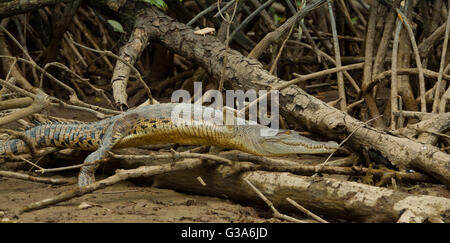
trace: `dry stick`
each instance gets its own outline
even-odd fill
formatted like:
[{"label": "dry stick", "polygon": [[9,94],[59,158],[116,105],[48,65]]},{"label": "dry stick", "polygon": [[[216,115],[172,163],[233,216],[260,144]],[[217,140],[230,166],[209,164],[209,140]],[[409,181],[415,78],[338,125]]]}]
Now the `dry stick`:
[{"label": "dry stick", "polygon": [[254,166],[254,170],[266,171],[275,172],[287,172],[298,175],[307,176],[313,176],[319,172],[324,174],[335,175],[363,176],[369,174],[369,173],[377,178],[381,178],[385,176],[390,176],[398,179],[402,181],[417,182],[429,182],[436,183],[437,181],[428,175],[416,172],[411,173],[407,172],[403,172],[387,169],[380,169],[362,168],[358,166],[345,167],[339,166],[332,166],[312,165],[308,165],[298,164],[290,165],[276,164],[277,162],[273,162],[270,160],[262,162],[255,160],[254,162],[260,165]]},{"label": "dry stick", "polygon": [[327,1],[325,0],[316,0],[314,1],[309,1],[307,5],[300,10],[293,16],[290,18],[282,25],[275,30],[267,34],[253,49],[248,55],[249,59],[250,58],[258,59],[267,48],[271,44],[279,40],[282,35],[286,33],[292,25],[296,23],[303,18],[306,14],[315,9],[319,7]]},{"label": "dry stick", "polygon": [[321,223],[329,223],[325,220],[324,220],[320,217],[308,210],[293,200],[288,197],[285,199],[295,207],[305,214]]},{"label": "dry stick", "polygon": [[417,67],[419,70],[419,86],[420,96],[421,108],[421,112],[426,112],[425,90],[425,83],[423,69],[418,48],[417,43],[415,39],[413,30],[408,22],[407,17],[397,8],[395,8],[396,12],[401,16],[401,20],[405,26],[410,38],[414,53]]},{"label": "dry stick", "polygon": [[81,44],[77,43],[71,38],[70,37],[71,42],[75,45],[90,51],[106,55],[106,56],[110,56],[120,61],[130,68],[134,72],[137,77],[139,81],[144,87],[150,100],[155,103],[158,103],[152,96],[150,88],[148,86],[142,78],[142,77],[138,70],[124,59],[116,55],[110,51],[104,51],[90,48]]},{"label": "dry stick", "polygon": [[[130,160],[139,160],[148,159],[155,160],[170,159],[177,160],[183,158],[187,158],[206,159],[215,161],[218,164],[232,165],[233,161],[222,157],[210,154],[206,154],[185,152],[178,152],[172,151],[174,152],[164,153],[165,152],[146,155],[121,155],[110,152],[109,153],[111,157],[110,158],[121,159],[129,161]],[[69,170],[73,169],[77,169],[88,165],[97,164],[109,161],[109,158],[99,160],[87,163],[76,165],[56,168],[44,169],[35,170],[35,172],[45,173],[52,172]]]},{"label": "dry stick", "polygon": [[[388,14],[388,16],[385,23],[382,37],[378,46],[378,48],[373,66],[373,69],[372,78],[376,76],[380,72],[382,67],[383,67],[385,61],[386,51],[389,45],[389,43],[392,37],[392,32],[394,28],[395,24],[396,17],[395,10],[392,9]],[[398,4],[394,3],[396,7],[396,5]],[[397,1],[399,0],[396,0],[393,2]]]},{"label": "dry stick", "polygon": [[[227,25],[223,27],[226,28],[225,38],[224,42],[225,48],[224,52],[227,53],[229,52],[229,44],[233,38],[234,37],[230,36],[231,25],[235,16],[238,5],[238,1],[231,1],[222,9],[220,8],[219,1],[213,6],[216,6],[219,12],[215,15],[220,15],[223,20],[226,24]],[[223,64],[218,87],[218,92],[222,92],[223,87],[224,83],[224,79],[226,70],[226,66],[228,62],[228,55],[225,55],[223,62]],[[201,104],[205,101],[211,100],[211,96],[214,94],[210,92],[206,92],[204,95],[200,94],[201,96],[198,100],[194,101],[196,97],[195,95],[191,98],[190,102],[194,102],[196,104]],[[235,5],[233,9],[233,12],[231,18],[226,12],[226,16],[227,17],[223,16],[222,11],[224,11],[230,7],[233,2],[235,2]],[[201,68],[199,68],[200,73],[205,71]]]},{"label": "dry stick", "polygon": [[[350,82],[350,83],[355,90],[358,95],[361,91],[360,88],[356,82],[352,77],[347,71],[343,70],[343,72],[345,76]],[[317,48],[318,53],[329,61],[336,66],[336,61],[330,56],[326,53],[318,49]],[[301,45],[310,49],[313,49],[313,47],[307,44],[302,42],[294,41],[291,40],[287,42],[289,42]]]},{"label": "dry stick", "polygon": [[50,168],[48,169],[44,168],[40,168],[34,171],[36,172],[43,173],[41,174],[52,172],[66,171],[67,170],[78,169],[85,166],[90,165],[98,164],[109,161],[109,158],[106,158],[102,159],[94,161],[87,163],[80,164],[71,166],[60,167],[56,168]]},{"label": "dry stick", "polygon": [[365,63],[355,63],[357,64],[352,64],[350,65],[332,68],[317,72],[305,75],[299,75],[294,73],[295,76],[300,76],[296,78],[291,80],[272,87],[271,88],[267,93],[259,97],[255,100],[249,103],[246,107],[239,111],[240,112],[247,112],[249,108],[256,104],[261,100],[269,96],[272,92],[277,90],[280,91],[290,86],[291,85],[311,79],[316,78],[334,73],[342,71],[357,69],[362,68],[364,64]]},{"label": "dry stick", "polygon": [[431,118],[436,117],[436,114],[428,113],[419,112],[411,111],[399,111],[394,113],[395,116],[401,116],[399,115],[409,118],[416,118],[420,120],[423,120]]},{"label": "dry stick", "polygon": [[39,168],[40,169],[44,169],[38,165],[35,163],[34,163],[31,161],[27,159],[22,157],[21,160],[24,161],[29,164],[33,167]]},{"label": "dry stick", "polygon": [[[10,38],[19,48],[27,58],[31,62],[32,62],[36,65],[37,65],[31,57],[28,52],[15,38],[9,31],[0,24],[0,29],[2,29]],[[32,73],[36,81],[37,81],[37,74],[34,64],[32,67]]]},{"label": "dry stick", "polygon": [[218,2],[211,4],[210,6],[199,13],[186,24],[188,26],[190,26],[197,21],[197,20],[215,9],[216,9]]},{"label": "dry stick", "polygon": [[362,23],[363,26],[366,26],[367,24],[367,22],[365,18],[366,16],[363,15],[357,6],[355,6],[355,2],[353,1],[348,1],[348,2],[350,5],[352,9],[357,15],[359,19]]},{"label": "dry stick", "polygon": [[301,75],[295,74],[294,75],[299,77],[283,83],[275,87],[280,90],[289,86],[296,83],[305,81],[309,79],[316,78],[321,76],[344,71],[363,68],[364,64],[365,63],[354,63],[356,64],[351,64],[349,65],[332,68],[325,70],[305,75]]},{"label": "dry stick", "polygon": [[122,155],[111,153],[112,158],[122,159],[127,160],[135,160],[150,159],[154,160],[167,159],[194,158],[201,159],[215,160],[218,164],[232,165],[234,161],[212,154],[207,154],[187,152],[179,152],[173,151],[168,153],[160,152],[154,154],[146,155]]},{"label": "dry stick", "polygon": [[[300,27],[303,31],[302,33],[304,32],[307,39],[311,44],[311,48],[317,57],[317,59],[318,63],[322,63],[322,57],[321,52],[317,46],[315,42],[309,32],[303,20],[302,19],[299,23]],[[327,63],[323,62],[323,64],[327,69],[328,67]],[[288,0],[287,2],[289,2]]]},{"label": "dry stick", "polygon": [[7,99],[9,100],[0,101],[0,110],[14,109],[19,108],[23,108],[28,106],[32,104],[33,103],[33,99],[29,97],[21,97],[23,98]]},{"label": "dry stick", "polygon": [[[33,89],[33,87],[24,76],[20,70],[16,67],[17,60],[13,58],[13,61],[3,61],[3,68],[4,70],[9,69],[8,73],[5,79],[5,80],[9,80],[10,75],[14,77],[15,77],[16,81],[17,81],[18,85],[27,90],[29,90]],[[7,47],[6,41],[4,37],[4,35],[0,34],[0,55],[11,56],[12,56],[11,52],[10,51]],[[2,89],[1,94],[9,90],[6,89]]]},{"label": "dry stick", "polygon": [[[86,26],[85,26],[80,22],[76,16],[73,19],[74,23],[82,30],[86,30],[81,32],[85,35],[85,36],[87,39],[95,49],[101,49],[87,30]],[[109,69],[109,70],[113,70],[114,66],[111,63],[107,58],[106,56],[102,56],[103,59],[107,65]],[[73,43],[73,40],[72,41]]]},{"label": "dry stick", "polygon": [[[363,38],[351,36],[337,35],[338,39],[347,40],[355,42],[364,42],[364,40]],[[312,31],[318,35],[319,36],[315,38],[317,39],[326,39],[325,37],[331,37],[333,36],[332,33],[330,33],[314,30],[316,31]],[[309,23],[308,21],[307,23]],[[324,37],[322,37],[323,35]]]},{"label": "dry stick", "polygon": [[449,139],[450,139],[450,136],[442,133],[431,131],[426,130],[422,129],[416,129],[418,128],[414,129],[420,132],[429,133],[430,133],[434,135],[443,137]]},{"label": "dry stick", "polygon": [[[377,84],[387,77],[385,76],[391,75],[391,77],[393,72],[392,70],[388,70],[381,73],[380,73],[375,77],[373,79],[363,90],[363,92],[370,92],[375,86]],[[397,70],[397,75],[407,75],[418,74],[419,71],[418,68],[400,68],[395,70]],[[423,69],[424,74],[426,77],[433,78],[438,78],[439,73],[427,69]],[[450,75],[445,75],[444,73],[443,77],[445,80],[449,80],[450,82]],[[434,90],[434,88],[433,88],[429,90]],[[430,92],[431,91],[427,91],[426,93]]]},{"label": "dry stick", "polygon": [[[405,133],[406,135],[414,137],[417,133],[416,131],[412,131],[412,135],[408,130],[412,130],[421,129],[425,130],[439,133],[447,131],[450,129],[450,112],[442,114],[430,113],[436,115],[432,119],[428,119],[407,127]],[[438,140],[437,135],[426,133],[421,133],[423,134],[418,134],[417,141],[422,143],[427,144],[435,145]]]},{"label": "dry stick", "polygon": [[443,72],[443,75],[448,74],[450,74],[450,61],[445,68]]},{"label": "dry stick", "polygon": [[446,105],[448,99],[450,99],[450,85],[449,87],[442,97],[441,98],[439,108],[439,112],[441,113],[445,113],[445,109]]},{"label": "dry stick", "polygon": [[[328,4],[329,15],[331,24],[331,27],[333,35],[333,41],[336,63],[336,67],[339,67],[338,68],[342,66],[341,62],[340,51],[339,42],[337,36],[337,32],[335,19],[333,9],[332,0],[328,0],[327,4]],[[342,72],[338,72],[337,74],[339,98],[341,98],[340,103],[340,110],[346,112],[347,109],[345,88],[343,80],[343,76]]]},{"label": "dry stick", "polygon": [[[365,90],[365,86],[367,86],[370,82],[372,77],[372,73],[373,63],[372,63],[374,44],[375,34],[376,32],[375,27],[377,20],[377,13],[379,2],[377,1],[372,1],[371,5],[366,35],[365,46],[365,59],[363,73],[362,89]],[[363,96],[369,111],[371,118],[376,117],[380,115],[376,102],[375,97],[370,93],[363,93]],[[383,129],[388,129],[387,128],[383,120],[377,119],[375,123],[377,127]]]},{"label": "dry stick", "polygon": [[[347,141],[348,141],[353,134],[358,130],[372,121],[378,118],[382,117],[382,115],[375,117],[363,123],[359,126],[353,131],[339,144],[338,149]],[[320,173],[324,167],[328,162],[330,158],[334,155],[335,152],[332,152],[323,163],[319,164],[317,168],[318,168],[315,175],[313,176],[315,176],[318,174],[316,173]]]},{"label": "dry stick", "polygon": [[[224,45],[225,45],[225,53],[228,53],[230,48],[229,49],[229,44],[232,38],[232,36],[230,36],[230,28],[236,13],[238,2],[238,0],[236,0],[232,15],[231,18],[226,12],[226,18],[222,15],[220,7],[220,4],[218,4],[217,3],[218,12],[222,18],[227,24],[226,29],[226,37]],[[227,62],[228,62],[227,57],[229,55],[223,55],[225,56],[223,65],[222,72],[219,83],[218,92],[222,92],[224,81],[225,74]],[[202,99],[200,99],[200,102],[202,102]]]},{"label": "dry stick", "polygon": [[[46,71],[46,70],[39,66],[35,63],[22,58],[12,57],[10,56],[0,55],[0,58],[6,58],[15,60],[23,62],[33,66],[34,67],[41,72],[44,73],[45,76],[49,78],[60,86],[65,89],[70,93],[69,98],[71,103],[75,105],[81,106],[85,109],[83,110],[90,109],[91,109],[95,111],[101,111],[106,113],[115,114],[120,114],[121,112],[109,109],[103,108],[99,106],[88,104],[78,99],[78,98],[75,91],[70,87],[65,84]],[[53,97],[49,98],[53,100],[58,100],[58,102],[63,102],[58,99]]]},{"label": "dry stick", "polygon": [[365,99],[363,98],[359,100],[352,103],[347,106],[347,111],[350,112],[351,110],[364,102],[365,102]]},{"label": "dry stick", "polygon": [[25,174],[15,172],[7,171],[0,171],[0,177],[6,177],[24,180],[43,183],[60,185],[61,184],[72,184],[76,183],[75,180],[71,179],[59,178],[53,178],[37,177]]},{"label": "dry stick", "polygon": [[432,112],[435,113],[439,111],[439,113],[445,113],[445,103],[446,97],[445,93],[442,98],[444,105],[440,105],[441,101],[440,101],[442,92],[445,88],[446,84],[446,82],[442,80],[442,77],[444,73],[444,69],[446,53],[447,53],[448,41],[450,33],[450,1],[448,1],[448,14],[446,23],[445,36],[441,54],[440,66],[439,70],[439,74],[435,91],[434,101],[432,109]]},{"label": "dry stick", "polygon": [[269,72],[273,74],[277,65],[279,59],[282,53],[287,41],[290,37],[295,26],[295,23],[290,29],[285,39],[282,44],[274,61],[273,62],[272,67],[271,67]]},{"label": "dry stick", "polygon": [[[236,27],[230,35],[230,37],[232,40],[234,36],[252,20],[262,11],[275,1],[276,0],[268,0],[263,4],[262,4],[246,18]],[[220,11],[219,12],[220,14]]]},{"label": "dry stick", "polygon": [[[80,6],[81,0],[74,0],[64,6],[64,10],[61,17],[56,21],[52,21],[51,25],[52,29],[50,42],[43,51],[41,57],[43,57],[41,60],[42,63],[47,63],[52,61],[56,59],[57,55],[59,54],[59,50],[61,46],[64,34],[69,27],[73,20]],[[88,31],[82,31],[85,33]]]},{"label": "dry stick", "polygon": [[[270,32],[271,31],[275,30],[277,27],[274,23],[274,21],[271,15],[264,9],[260,12],[261,17],[264,21],[266,25]],[[256,9],[257,9],[262,6],[262,5],[259,0],[250,0],[250,4]],[[295,14],[295,8],[294,11],[293,10],[292,14]]]},{"label": "dry stick", "polygon": [[29,92],[19,88],[1,79],[0,80],[0,84],[5,86],[12,90],[23,94],[30,97],[34,100],[31,106],[21,109],[6,116],[0,118],[0,125],[8,124],[9,123],[15,121],[19,119],[40,111],[45,108],[49,105],[48,97],[45,93],[38,89],[33,90],[38,94],[33,94]]},{"label": "dry stick", "polygon": [[[61,100],[54,97],[49,97],[50,100],[55,102],[57,103],[51,103],[50,105],[55,107],[59,107],[63,108],[70,109],[78,110],[86,112],[91,113],[97,117],[99,119],[103,119],[107,117],[105,114],[98,111],[99,108],[96,106],[87,104],[87,106],[92,106],[92,108],[88,107],[73,105],[68,104],[65,102]],[[120,114],[120,112],[115,113],[118,114]]]},{"label": "dry stick", "polygon": [[289,216],[284,214],[282,214],[274,207],[273,203],[262,194],[247,178],[242,179],[248,184],[263,201],[270,207],[273,212],[273,216],[276,218],[282,219],[285,220],[292,222],[299,223],[306,223],[306,221],[303,221]]},{"label": "dry stick", "polygon": [[[112,104],[111,100],[107,97],[104,90],[102,89],[97,88],[91,84],[90,85],[89,79],[85,79],[80,76],[65,65],[61,63],[57,62],[50,62],[52,63],[48,63],[44,66],[44,70],[45,70],[51,66],[55,66],[64,70],[65,71],[70,73],[76,77],[76,79],[83,83],[88,85],[89,86],[96,92],[101,94],[110,105],[111,107],[115,107]],[[81,104],[78,102],[81,102],[76,95],[76,94],[70,86],[68,90],[74,97],[70,97],[72,103],[77,104]],[[118,111],[108,109],[100,107],[97,109],[101,110],[106,113],[119,114],[121,113]],[[42,88],[43,77],[44,73],[41,73],[40,79],[39,82],[39,87]],[[81,105],[85,107],[87,107],[85,105]]]},{"label": "dry stick", "polygon": [[343,0],[338,0],[337,2],[336,0],[338,7],[339,5],[340,9],[344,15],[344,19],[348,26],[348,27],[350,30],[355,36],[359,36],[361,34],[355,29],[356,24],[353,24],[349,12],[345,3]]},{"label": "dry stick", "polygon": [[83,67],[84,68],[86,69],[88,66],[88,65],[84,58],[80,53],[73,43],[69,40],[68,35],[67,33],[64,33],[64,40],[68,45],[75,55],[77,56]]},{"label": "dry stick", "polygon": [[57,203],[69,200],[76,197],[80,197],[86,194],[106,187],[115,184],[119,182],[130,178],[145,177],[171,172],[191,169],[199,167],[203,164],[202,160],[198,159],[187,159],[182,161],[171,164],[167,164],[151,166],[142,166],[135,169],[125,170],[116,170],[116,173],[114,175],[86,186],[76,188],[66,192],[60,194],[54,197],[45,199],[28,205],[19,210],[19,214],[30,211],[43,208]]},{"label": "dry stick", "polygon": [[397,125],[396,120],[394,114],[394,112],[398,112],[398,99],[397,101],[398,93],[398,87],[397,70],[397,66],[398,50],[400,33],[402,28],[401,20],[397,19],[396,23],[396,27],[394,37],[393,47],[392,54],[392,64],[391,87],[391,93],[390,97],[391,105],[391,116],[390,129],[395,130]]}]

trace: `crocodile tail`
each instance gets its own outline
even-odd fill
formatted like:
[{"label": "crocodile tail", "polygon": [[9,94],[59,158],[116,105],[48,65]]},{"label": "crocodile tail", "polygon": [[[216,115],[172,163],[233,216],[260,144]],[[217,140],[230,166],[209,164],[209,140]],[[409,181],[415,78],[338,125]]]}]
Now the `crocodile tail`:
[{"label": "crocodile tail", "polygon": [[0,156],[4,156],[10,154],[18,154],[25,153],[29,151],[28,147],[22,140],[18,139],[11,139],[9,140],[0,142]]},{"label": "crocodile tail", "polygon": [[[97,148],[99,141],[103,135],[102,133],[104,127],[96,124],[76,123],[53,122],[46,124],[39,124],[26,130],[24,133],[30,142],[37,148],[49,147],[72,148],[84,150],[94,150]],[[0,141],[0,156],[4,156],[10,154],[17,154],[28,153],[29,151],[28,145],[20,139],[12,139],[4,141],[5,142]]]}]

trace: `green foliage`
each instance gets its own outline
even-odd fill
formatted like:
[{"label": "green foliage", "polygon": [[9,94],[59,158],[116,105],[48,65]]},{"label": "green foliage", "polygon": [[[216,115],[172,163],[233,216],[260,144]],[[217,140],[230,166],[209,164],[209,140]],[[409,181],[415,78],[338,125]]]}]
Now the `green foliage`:
[{"label": "green foliage", "polygon": [[274,24],[277,25],[280,23],[281,19],[281,17],[276,13],[273,14]]},{"label": "green foliage", "polygon": [[[165,0],[144,0],[144,2],[146,2],[150,4],[154,5],[159,8],[163,10],[167,10],[168,7],[167,6],[165,2],[163,1]],[[181,0],[180,1],[181,3]]]},{"label": "green foliage", "polygon": [[125,32],[122,26],[119,22],[115,20],[110,19],[106,21],[112,26],[113,30],[113,31],[122,33],[126,33]]},{"label": "green foliage", "polygon": [[358,17],[355,17],[351,18],[351,20],[352,24],[356,24],[358,20]]}]

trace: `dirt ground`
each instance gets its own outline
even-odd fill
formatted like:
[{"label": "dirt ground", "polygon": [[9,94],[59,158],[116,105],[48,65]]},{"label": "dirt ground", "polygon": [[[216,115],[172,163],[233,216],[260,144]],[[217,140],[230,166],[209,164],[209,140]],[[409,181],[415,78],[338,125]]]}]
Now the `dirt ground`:
[{"label": "dirt ground", "polygon": [[212,197],[188,195],[171,190],[137,186],[130,182],[122,182],[117,184],[84,196],[46,208],[21,214],[18,218],[14,216],[15,212],[26,205],[36,201],[57,195],[72,188],[77,185],[61,185],[57,186],[3,177],[0,180],[0,221],[7,222],[126,222],[277,222],[264,216],[254,208],[240,205],[231,201]]}]

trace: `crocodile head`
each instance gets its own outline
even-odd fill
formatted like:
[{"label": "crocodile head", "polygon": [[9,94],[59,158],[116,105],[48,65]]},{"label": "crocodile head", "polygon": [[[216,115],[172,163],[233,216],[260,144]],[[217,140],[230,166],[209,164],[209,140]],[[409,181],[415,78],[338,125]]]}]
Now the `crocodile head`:
[{"label": "crocodile head", "polygon": [[255,154],[269,156],[277,156],[291,154],[320,154],[331,153],[337,150],[339,146],[336,142],[332,141],[324,142],[316,141],[300,135],[296,132],[291,130],[287,130],[273,129],[259,125],[248,125],[244,126],[236,126],[236,135],[234,139],[240,140],[240,149]]}]

